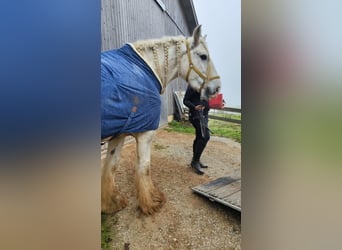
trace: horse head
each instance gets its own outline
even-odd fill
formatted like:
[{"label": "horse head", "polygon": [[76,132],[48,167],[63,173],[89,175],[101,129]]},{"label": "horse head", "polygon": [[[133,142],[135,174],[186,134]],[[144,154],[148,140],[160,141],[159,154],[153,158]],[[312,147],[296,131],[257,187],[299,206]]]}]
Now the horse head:
[{"label": "horse head", "polygon": [[[219,93],[221,87],[221,83],[220,78],[217,73],[213,62],[210,57],[208,48],[205,39],[201,35],[201,24],[195,28],[192,36],[185,41],[186,45],[187,52],[183,54],[181,60],[182,70],[182,74],[190,86],[201,94],[201,99],[207,100]],[[188,65],[188,68],[186,69],[185,65]]]}]

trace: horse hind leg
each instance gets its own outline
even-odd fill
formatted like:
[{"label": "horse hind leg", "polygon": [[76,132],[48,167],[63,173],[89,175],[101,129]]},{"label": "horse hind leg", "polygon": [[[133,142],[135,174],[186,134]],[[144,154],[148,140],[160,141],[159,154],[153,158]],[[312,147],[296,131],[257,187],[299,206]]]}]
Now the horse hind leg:
[{"label": "horse hind leg", "polygon": [[101,174],[101,213],[113,213],[118,211],[122,209],[127,206],[128,202],[126,197],[120,193],[115,183],[115,171],[118,167],[121,150],[124,142],[125,136],[121,136],[115,138],[108,142],[108,148],[104,166],[102,167]]},{"label": "horse hind leg", "polygon": [[155,134],[155,131],[146,131],[148,132],[140,133],[136,134],[135,136],[137,143],[137,168],[135,176],[135,184],[137,189],[137,193],[139,204],[141,211],[145,214],[152,214],[159,210],[164,204],[166,200],[165,195],[157,188],[154,185],[151,178],[150,164],[151,152],[151,146],[152,140]]}]

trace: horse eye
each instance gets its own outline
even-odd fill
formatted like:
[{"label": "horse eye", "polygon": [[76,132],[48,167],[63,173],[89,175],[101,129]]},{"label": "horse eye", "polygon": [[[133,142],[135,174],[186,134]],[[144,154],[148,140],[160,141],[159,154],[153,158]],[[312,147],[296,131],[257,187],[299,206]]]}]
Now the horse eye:
[{"label": "horse eye", "polygon": [[199,56],[201,57],[200,58],[203,60],[207,60],[207,55],[203,54]]}]

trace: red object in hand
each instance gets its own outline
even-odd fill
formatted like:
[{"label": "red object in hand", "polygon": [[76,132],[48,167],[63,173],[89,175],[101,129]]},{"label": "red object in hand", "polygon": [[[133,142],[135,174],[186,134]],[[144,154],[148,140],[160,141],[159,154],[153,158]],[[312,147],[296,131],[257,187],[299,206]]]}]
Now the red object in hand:
[{"label": "red object in hand", "polygon": [[215,109],[223,109],[224,107],[223,97],[222,93],[219,93],[216,97],[209,99],[209,107]]}]

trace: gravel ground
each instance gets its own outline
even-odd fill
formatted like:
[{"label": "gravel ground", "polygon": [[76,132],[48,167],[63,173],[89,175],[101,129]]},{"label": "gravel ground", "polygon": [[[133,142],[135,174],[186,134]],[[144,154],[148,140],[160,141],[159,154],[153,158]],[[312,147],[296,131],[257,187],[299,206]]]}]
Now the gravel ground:
[{"label": "gravel ground", "polygon": [[125,208],[108,218],[117,222],[112,227],[113,236],[112,249],[216,249],[241,249],[241,217],[240,213],[192,192],[191,188],[223,176],[230,176],[238,179],[241,175],[241,144],[226,138],[212,137],[207,146],[202,156],[202,162],[208,164],[209,168],[204,170],[205,174],[201,176],[197,175],[188,167],[192,156],[192,143],[195,135],[172,132],[160,129],[154,139],[152,147],[151,168],[153,181],[167,197],[167,202],[160,211],[151,216],[144,216],[137,208],[136,190],[134,188],[134,175],[136,159],[135,143],[129,143],[124,146],[119,168],[116,174],[116,180],[121,191],[129,197],[129,205]]}]

